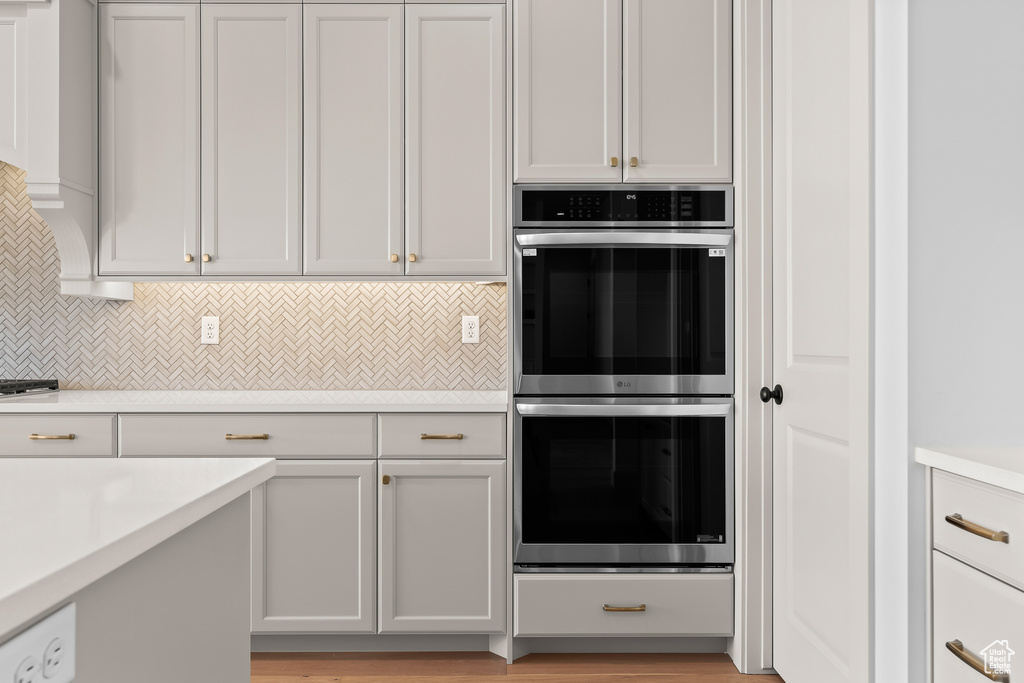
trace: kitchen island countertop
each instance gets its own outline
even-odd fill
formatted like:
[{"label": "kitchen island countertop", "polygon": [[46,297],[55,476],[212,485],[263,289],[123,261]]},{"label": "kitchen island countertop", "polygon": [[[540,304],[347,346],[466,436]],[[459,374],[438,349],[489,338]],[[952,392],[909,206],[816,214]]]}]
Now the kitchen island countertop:
[{"label": "kitchen island countertop", "polygon": [[243,495],[275,475],[275,460],[264,458],[186,459],[141,458],[137,459],[92,458],[13,458],[0,461],[0,641],[40,614]]}]

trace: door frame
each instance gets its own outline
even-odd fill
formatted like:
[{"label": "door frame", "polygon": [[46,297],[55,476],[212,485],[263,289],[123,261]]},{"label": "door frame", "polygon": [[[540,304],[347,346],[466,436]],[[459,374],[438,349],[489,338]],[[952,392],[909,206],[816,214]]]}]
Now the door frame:
[{"label": "door frame", "polygon": [[735,471],[736,500],[735,533],[736,545],[734,618],[735,636],[728,640],[727,651],[741,674],[772,673],[772,415],[759,400],[759,388],[768,385],[772,372],[772,168],[771,145],[772,83],[771,79],[772,37],[771,0],[734,0],[733,15],[733,154],[736,238],[735,323],[736,346],[735,385],[736,466]]}]

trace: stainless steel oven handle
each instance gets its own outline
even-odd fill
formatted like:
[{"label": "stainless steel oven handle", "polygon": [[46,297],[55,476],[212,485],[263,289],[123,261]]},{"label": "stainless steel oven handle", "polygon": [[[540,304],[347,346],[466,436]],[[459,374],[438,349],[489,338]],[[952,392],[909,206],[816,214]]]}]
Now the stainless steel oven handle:
[{"label": "stainless steel oven handle", "polygon": [[521,415],[536,416],[604,416],[612,417],[649,416],[693,417],[708,416],[728,416],[733,408],[730,404],[668,405],[599,405],[577,404],[538,404],[516,403],[516,408]]},{"label": "stainless steel oven handle", "polygon": [[583,245],[596,246],[641,245],[673,245],[696,246],[728,246],[732,240],[732,235],[722,234],[666,232],[605,231],[607,232],[572,232],[516,234],[516,241],[523,246],[562,246]]}]

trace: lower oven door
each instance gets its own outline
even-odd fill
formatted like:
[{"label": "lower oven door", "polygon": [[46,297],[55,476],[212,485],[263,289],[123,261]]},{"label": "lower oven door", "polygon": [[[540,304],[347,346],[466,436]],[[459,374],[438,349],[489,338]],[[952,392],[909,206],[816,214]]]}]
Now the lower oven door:
[{"label": "lower oven door", "polygon": [[515,400],[514,451],[514,562],[519,570],[542,567],[585,568],[636,568],[687,565],[729,565],[733,564],[734,447],[732,398],[608,398],[520,398]]}]

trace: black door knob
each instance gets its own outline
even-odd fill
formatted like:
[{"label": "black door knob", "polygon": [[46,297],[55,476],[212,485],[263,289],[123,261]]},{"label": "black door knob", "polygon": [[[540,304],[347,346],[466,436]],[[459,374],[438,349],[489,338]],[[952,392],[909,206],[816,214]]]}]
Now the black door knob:
[{"label": "black door knob", "polygon": [[773,399],[778,406],[783,402],[783,390],[781,386],[777,384],[772,391],[767,387],[763,387],[760,391],[760,398],[762,402],[767,403]]}]

